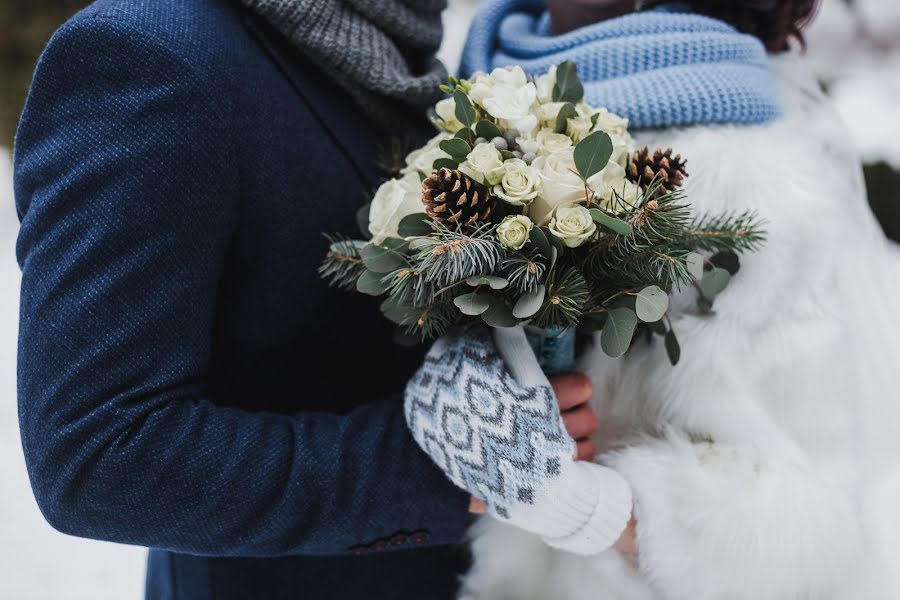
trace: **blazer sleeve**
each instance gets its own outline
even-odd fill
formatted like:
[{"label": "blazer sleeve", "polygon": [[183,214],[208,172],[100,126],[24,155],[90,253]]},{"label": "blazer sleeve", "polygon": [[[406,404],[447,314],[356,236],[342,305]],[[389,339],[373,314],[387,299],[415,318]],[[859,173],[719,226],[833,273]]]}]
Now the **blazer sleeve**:
[{"label": "blazer sleeve", "polygon": [[421,531],[414,541],[433,545],[458,542],[467,523],[467,496],[449,482],[414,442],[404,422],[401,396],[382,399],[346,415],[300,412],[292,416],[217,406],[204,395],[216,295],[229,240],[237,221],[239,184],[226,115],[216,91],[201,71],[162,42],[107,17],[71,22],[55,35],[38,66],[15,146],[15,186],[21,229],[16,253],[23,272],[18,367],[20,425],[27,467],[38,504],[50,525],[68,534],[196,554],[243,556],[344,553],[354,546],[402,532]]}]

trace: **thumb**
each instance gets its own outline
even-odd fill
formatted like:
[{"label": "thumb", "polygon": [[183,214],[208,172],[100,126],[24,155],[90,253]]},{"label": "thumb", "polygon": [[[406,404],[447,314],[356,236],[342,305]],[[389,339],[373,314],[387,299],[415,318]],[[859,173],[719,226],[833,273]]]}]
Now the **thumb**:
[{"label": "thumb", "polygon": [[522,324],[509,328],[494,328],[493,332],[495,344],[498,352],[503,359],[509,372],[518,383],[525,387],[538,387],[542,386],[549,387],[550,383],[540,366],[537,358],[527,338]]}]

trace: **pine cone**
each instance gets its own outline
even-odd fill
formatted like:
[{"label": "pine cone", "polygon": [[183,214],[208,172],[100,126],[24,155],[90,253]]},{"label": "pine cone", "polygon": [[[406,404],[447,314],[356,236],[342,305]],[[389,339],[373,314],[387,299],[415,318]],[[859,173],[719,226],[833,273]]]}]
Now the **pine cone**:
[{"label": "pine cone", "polygon": [[470,226],[489,220],[496,206],[496,198],[491,196],[489,188],[461,172],[447,168],[439,168],[423,181],[423,200],[427,214],[439,222],[446,224]]},{"label": "pine cone", "polygon": [[661,180],[663,189],[669,193],[682,185],[684,177],[689,176],[685,168],[686,160],[682,160],[680,153],[672,157],[672,148],[663,151],[658,149],[651,155],[646,146],[633,154],[627,169],[627,175],[630,181],[640,185],[645,192],[654,178]]}]

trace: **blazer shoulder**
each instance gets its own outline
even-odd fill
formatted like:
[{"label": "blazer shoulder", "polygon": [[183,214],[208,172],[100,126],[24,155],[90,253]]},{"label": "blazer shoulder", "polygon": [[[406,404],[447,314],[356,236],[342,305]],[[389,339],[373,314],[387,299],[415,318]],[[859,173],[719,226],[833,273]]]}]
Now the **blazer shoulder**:
[{"label": "blazer shoulder", "polygon": [[243,15],[235,4],[224,0],[98,0],[76,14],[63,25],[53,38],[77,36],[127,38],[133,47],[143,45],[149,54],[162,48],[190,63],[198,69],[213,68],[217,65],[228,64],[230,58],[253,40],[244,24]]}]

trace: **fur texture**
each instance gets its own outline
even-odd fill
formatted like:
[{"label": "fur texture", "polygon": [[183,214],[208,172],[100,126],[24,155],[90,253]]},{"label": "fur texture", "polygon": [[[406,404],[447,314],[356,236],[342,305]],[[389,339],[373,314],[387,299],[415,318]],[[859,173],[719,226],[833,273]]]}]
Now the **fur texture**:
[{"label": "fur texture", "polygon": [[548,549],[529,535],[484,519],[473,529],[474,566],[464,580],[464,598],[471,600],[720,600],[893,598],[868,510],[870,490],[896,458],[897,397],[887,376],[900,363],[895,322],[879,300],[897,295],[884,287],[898,267],[866,206],[858,161],[845,141],[848,136],[800,61],[790,54],[774,60],[786,116],[773,124],[753,127],[700,127],[643,134],[637,143],[674,148],[689,158],[688,197],[698,211],[756,210],[768,220],[769,241],[761,252],[742,259],[742,270],[716,302],[713,319],[697,313],[692,289],[673,297],[673,326],[684,346],[680,365],[669,368],[662,345],[638,341],[624,360],[609,360],[599,351],[586,354],[582,366],[595,383],[594,406],[600,418],[599,460],[617,469],[633,487],[638,528],[639,564],[633,566],[612,551],[587,559]]}]

